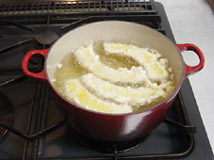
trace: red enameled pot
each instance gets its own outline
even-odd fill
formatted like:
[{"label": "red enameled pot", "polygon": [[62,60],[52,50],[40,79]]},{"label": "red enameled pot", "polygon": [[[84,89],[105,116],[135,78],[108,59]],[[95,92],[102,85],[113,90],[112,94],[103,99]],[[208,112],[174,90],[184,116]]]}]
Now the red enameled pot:
[{"label": "red enameled pot", "polygon": [[[23,70],[26,75],[30,77],[46,81],[52,87],[56,101],[59,107],[67,117],[69,125],[85,136],[98,140],[116,142],[127,141],[137,139],[149,133],[162,122],[167,112],[174,100],[181,86],[184,79],[189,75],[202,69],[204,65],[204,58],[203,54],[198,47],[192,44],[175,44],[162,34],[148,27],[134,23],[121,21],[102,21],[81,26],[68,32],[53,44],[50,49],[29,51],[24,57],[22,64]],[[60,94],[55,88],[52,81],[57,64],[59,64],[62,59],[74,49],[90,41],[105,40],[111,40],[126,41],[141,45],[147,45],[159,51],[162,55],[168,59],[169,64],[173,69],[175,75],[176,87],[175,91],[163,101],[156,105],[148,109],[137,112],[122,114],[110,114],[95,112],[73,104],[63,97]],[[35,54],[39,54],[45,57],[44,70],[39,73],[33,73],[28,70],[28,63],[30,58]],[[189,66],[185,64],[181,55],[181,52],[186,50],[192,50],[197,54],[200,60],[199,64],[195,66]]]}]

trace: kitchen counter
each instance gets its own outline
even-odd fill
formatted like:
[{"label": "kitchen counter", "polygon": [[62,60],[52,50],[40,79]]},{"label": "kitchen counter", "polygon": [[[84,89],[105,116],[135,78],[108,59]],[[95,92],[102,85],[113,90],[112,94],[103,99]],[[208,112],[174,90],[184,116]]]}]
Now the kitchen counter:
[{"label": "kitchen counter", "polygon": [[[214,152],[214,124],[213,126],[214,118],[214,109],[213,105],[214,97],[213,90],[214,92],[214,86],[213,82],[214,74],[213,75],[214,69],[214,46],[214,12],[211,8],[206,0],[192,0],[184,1],[178,0],[174,1],[170,0],[155,0],[163,4],[169,20],[173,33],[177,43],[192,43],[196,45],[203,51],[205,58],[205,66],[202,71],[196,74],[189,76],[189,78],[195,98],[199,108],[206,130],[213,152]],[[196,65],[199,61],[196,55],[192,54],[193,52],[187,51],[189,52],[184,52],[184,58],[187,64]]]}]

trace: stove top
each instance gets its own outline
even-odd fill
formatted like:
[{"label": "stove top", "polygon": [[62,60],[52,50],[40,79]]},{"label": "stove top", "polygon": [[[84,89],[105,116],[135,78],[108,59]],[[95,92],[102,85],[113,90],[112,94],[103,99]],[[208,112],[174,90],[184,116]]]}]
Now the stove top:
[{"label": "stove top", "polygon": [[[96,21],[111,20],[122,20],[135,22],[146,25],[162,33],[175,42],[163,5],[154,1],[144,0],[121,1],[110,0],[96,1],[98,0],[78,1],[45,1],[41,2],[27,1],[22,3],[10,0],[5,3],[0,4],[0,117],[0,159],[181,159],[188,160],[192,159],[199,160],[204,159],[209,160],[214,159],[201,118],[200,113],[196,104],[188,78],[184,82],[182,87],[174,103],[164,121],[147,137],[141,142],[133,142],[133,144],[122,144],[122,151],[118,150],[119,146],[111,145],[106,147],[86,139],[80,135],[74,130],[67,126],[66,122],[59,112],[56,105],[50,89],[46,83],[25,77],[21,67],[21,62],[24,55],[29,51],[35,49],[42,49],[49,48],[51,44],[66,32],[80,25]],[[29,67],[31,71],[38,72],[43,68],[44,58],[37,56],[31,59]]]}]

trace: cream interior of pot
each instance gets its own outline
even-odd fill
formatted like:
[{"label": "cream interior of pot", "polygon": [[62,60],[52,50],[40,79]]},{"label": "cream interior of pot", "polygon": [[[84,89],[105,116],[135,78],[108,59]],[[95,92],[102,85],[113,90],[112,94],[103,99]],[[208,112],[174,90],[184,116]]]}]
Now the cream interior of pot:
[{"label": "cream interior of pot", "polygon": [[183,62],[180,53],[175,45],[163,35],[145,26],[134,23],[119,21],[105,21],[101,22],[98,22],[85,25],[77,28],[69,32],[60,38],[52,47],[49,51],[45,64],[46,75],[49,79],[49,83],[54,87],[51,80],[54,79],[54,74],[57,66],[67,54],[71,53],[75,49],[80,46],[92,41],[108,40],[108,41],[112,40],[117,41],[124,41],[140,45],[144,45],[156,49],[160,53],[166,58],[168,59],[169,64],[172,68],[175,76],[175,82],[177,87],[180,84],[183,78],[184,68]]}]

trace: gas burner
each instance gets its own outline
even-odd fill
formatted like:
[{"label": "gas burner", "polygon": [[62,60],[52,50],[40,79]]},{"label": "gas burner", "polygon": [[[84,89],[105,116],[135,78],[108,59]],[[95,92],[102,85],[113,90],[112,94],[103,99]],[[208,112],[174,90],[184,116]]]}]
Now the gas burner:
[{"label": "gas burner", "polygon": [[[14,114],[13,111],[12,104],[8,98],[8,96],[7,98],[4,94],[0,93],[0,122],[4,123],[6,125],[11,126],[13,122],[13,118]],[[0,140],[2,139],[7,132],[7,129],[5,129],[1,127],[0,128]]]},{"label": "gas burner", "polygon": [[122,142],[118,143],[110,142],[99,141],[85,137],[81,135],[81,136],[83,139],[92,149],[102,153],[121,153],[130,151],[136,148],[142,144],[149,136],[151,134],[147,134],[147,135],[141,137],[141,138],[134,140],[126,142]]},{"label": "gas burner", "polygon": [[54,42],[59,38],[59,34],[58,36],[55,32],[49,31],[45,31],[47,32],[44,32],[35,37],[36,41],[40,44],[45,45],[50,45]]}]

